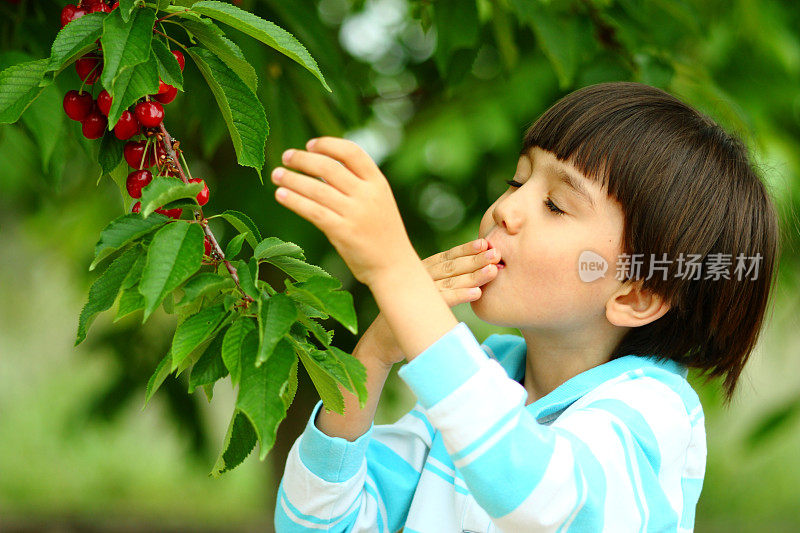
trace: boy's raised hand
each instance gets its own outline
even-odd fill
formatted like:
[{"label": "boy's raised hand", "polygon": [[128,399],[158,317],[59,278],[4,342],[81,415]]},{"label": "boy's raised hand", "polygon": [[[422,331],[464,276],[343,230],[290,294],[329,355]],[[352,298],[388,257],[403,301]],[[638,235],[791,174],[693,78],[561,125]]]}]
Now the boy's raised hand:
[{"label": "boy's raised hand", "polygon": [[313,224],[322,231],[344,260],[356,279],[370,286],[381,276],[395,274],[419,259],[409,239],[388,181],[371,157],[356,143],[346,139],[326,136],[310,140],[306,145],[307,150],[287,150],[283,155],[283,163],[301,172],[296,172],[277,167],[272,173],[272,182],[280,186],[275,193],[277,201]]}]

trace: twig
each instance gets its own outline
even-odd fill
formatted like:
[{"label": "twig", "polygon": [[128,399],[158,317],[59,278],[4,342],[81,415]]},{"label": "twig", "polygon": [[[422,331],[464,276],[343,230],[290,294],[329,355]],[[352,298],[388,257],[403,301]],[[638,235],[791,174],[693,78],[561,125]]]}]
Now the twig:
[{"label": "twig", "polygon": [[[208,220],[203,216],[202,207],[198,206],[198,210],[195,214],[195,218],[200,224],[205,234],[211,242],[214,249],[226,266],[237,287],[246,301],[255,301],[250,296],[245,293],[240,284],[237,271],[226,257],[215,237],[208,226]],[[189,183],[187,178],[173,148],[173,139],[165,128],[162,121],[159,127],[167,154],[172,160],[178,172],[180,179],[185,183]]]}]

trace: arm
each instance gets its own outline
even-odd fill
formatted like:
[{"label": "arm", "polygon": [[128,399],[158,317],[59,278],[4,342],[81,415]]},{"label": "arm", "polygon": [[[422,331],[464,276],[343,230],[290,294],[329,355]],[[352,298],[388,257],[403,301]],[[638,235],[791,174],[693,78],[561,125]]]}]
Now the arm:
[{"label": "arm", "polygon": [[397,531],[404,522],[433,437],[433,431],[419,403],[408,413],[393,424],[375,426],[373,422],[377,404],[391,366],[381,361],[378,354],[386,359],[389,351],[396,351],[397,347],[383,318],[379,315],[359,341],[352,354],[367,366],[368,401],[363,410],[359,408],[357,397],[341,387],[345,400],[346,415],[325,411],[320,400],[314,408],[304,431],[291,448],[279,488],[274,517],[275,530],[279,533],[309,531],[377,531]]},{"label": "arm", "polygon": [[487,512],[495,525],[503,531],[555,531],[559,526],[573,524],[580,530],[628,530],[635,525],[647,522],[646,529],[675,531],[686,508],[693,510],[697,499],[682,502],[682,475],[690,437],[693,431],[681,396],[657,379],[625,379],[604,388],[583,406],[568,409],[550,426],[540,424],[525,407],[527,393],[521,385],[510,378],[496,361],[488,357],[464,323],[460,323],[411,362],[400,369],[399,374],[418,397],[434,427],[442,433],[445,446],[478,504]]}]

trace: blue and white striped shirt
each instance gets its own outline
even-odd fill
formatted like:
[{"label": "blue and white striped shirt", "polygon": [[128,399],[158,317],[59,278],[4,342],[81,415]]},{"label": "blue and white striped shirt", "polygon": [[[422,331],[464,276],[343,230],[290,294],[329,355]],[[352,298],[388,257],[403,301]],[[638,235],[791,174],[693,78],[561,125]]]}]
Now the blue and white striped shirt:
[{"label": "blue and white striped shirt", "polygon": [[324,435],[314,423],[322,402],[317,403],[304,431],[291,448],[280,485],[274,520],[277,533],[308,531],[403,532],[563,532],[693,531],[696,505],[701,492],[706,462],[704,415],[699,398],[686,379],[688,368],[675,362],[629,354],[576,375],[530,405],[525,405],[528,393],[519,381],[524,377],[526,346],[522,336],[491,334],[481,346],[462,321],[397,372],[419,399],[413,409],[393,424],[373,425],[355,441]]}]

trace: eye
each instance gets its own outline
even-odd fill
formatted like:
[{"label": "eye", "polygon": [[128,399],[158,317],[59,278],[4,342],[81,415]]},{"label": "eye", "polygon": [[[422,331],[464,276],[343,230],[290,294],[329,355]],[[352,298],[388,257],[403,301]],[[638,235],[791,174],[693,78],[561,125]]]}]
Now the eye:
[{"label": "eye", "polygon": [[553,203],[549,197],[544,202],[548,209],[553,212],[557,215],[563,215],[566,213],[560,209]]},{"label": "eye", "polygon": [[[552,212],[557,215],[562,215],[567,214],[557,207],[548,196],[544,202],[547,208]],[[516,188],[520,187],[523,185],[515,180],[511,179],[506,181],[507,184]]]}]

